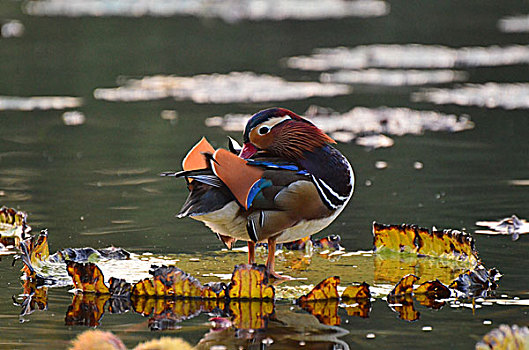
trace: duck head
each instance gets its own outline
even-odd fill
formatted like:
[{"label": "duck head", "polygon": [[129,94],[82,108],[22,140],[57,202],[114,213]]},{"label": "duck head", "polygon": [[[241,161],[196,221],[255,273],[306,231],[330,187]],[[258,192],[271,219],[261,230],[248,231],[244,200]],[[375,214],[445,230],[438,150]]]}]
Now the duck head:
[{"label": "duck head", "polygon": [[328,143],[337,143],[317,127],[309,121],[301,117],[289,110],[282,108],[271,108],[259,112],[252,116],[246,125],[243,136],[244,145],[239,155],[241,158],[248,159],[259,151],[265,151],[271,155],[295,161],[304,158],[304,153],[313,151],[317,148],[321,147]]}]

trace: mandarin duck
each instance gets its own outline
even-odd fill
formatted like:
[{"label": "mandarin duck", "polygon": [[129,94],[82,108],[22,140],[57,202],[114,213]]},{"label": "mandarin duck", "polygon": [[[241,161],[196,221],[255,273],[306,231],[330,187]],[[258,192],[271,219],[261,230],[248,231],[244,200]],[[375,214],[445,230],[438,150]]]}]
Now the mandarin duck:
[{"label": "mandarin duck", "polygon": [[215,150],[204,137],[188,153],[182,162],[183,171],[162,173],[163,176],[185,177],[190,194],[177,216],[190,218],[204,222],[230,250],[236,240],[248,241],[248,263],[255,264],[255,243],[268,242],[267,270],[272,277],[281,278],[274,270],[276,243],[291,242],[316,233],[328,226],[342,211],[352,196],[354,185],[354,172],[348,160],[337,150],[331,146],[335,141],[309,121],[286,109],[272,108],[258,112],[247,122],[243,135],[243,147],[230,137],[230,150],[222,149]]}]

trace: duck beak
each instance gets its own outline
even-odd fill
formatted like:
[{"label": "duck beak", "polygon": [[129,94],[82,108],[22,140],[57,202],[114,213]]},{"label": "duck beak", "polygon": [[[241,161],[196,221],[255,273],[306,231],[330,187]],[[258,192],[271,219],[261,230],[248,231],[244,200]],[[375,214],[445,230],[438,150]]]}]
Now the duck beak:
[{"label": "duck beak", "polygon": [[252,144],[248,142],[244,144],[242,149],[240,153],[239,152],[239,157],[244,159],[248,159],[252,157],[253,155],[257,153],[258,149]]}]

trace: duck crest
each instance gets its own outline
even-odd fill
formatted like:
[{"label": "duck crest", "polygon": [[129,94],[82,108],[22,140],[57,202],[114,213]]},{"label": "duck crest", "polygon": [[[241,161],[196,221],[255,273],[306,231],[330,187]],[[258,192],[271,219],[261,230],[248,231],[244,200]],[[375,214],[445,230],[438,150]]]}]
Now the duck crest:
[{"label": "duck crest", "polygon": [[322,131],[311,123],[305,120],[293,120],[282,124],[275,128],[274,132],[275,140],[274,144],[270,147],[269,151],[288,159],[295,160],[302,159],[312,152],[324,146],[329,143],[336,143],[335,141]]}]

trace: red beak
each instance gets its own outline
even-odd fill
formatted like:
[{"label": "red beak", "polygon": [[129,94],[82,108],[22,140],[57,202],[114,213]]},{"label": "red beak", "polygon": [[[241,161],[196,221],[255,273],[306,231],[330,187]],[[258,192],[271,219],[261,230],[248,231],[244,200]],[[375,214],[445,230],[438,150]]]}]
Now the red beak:
[{"label": "red beak", "polygon": [[244,144],[242,149],[240,152],[239,157],[244,159],[248,159],[252,157],[253,155],[257,153],[258,149],[252,144],[248,142]]}]

